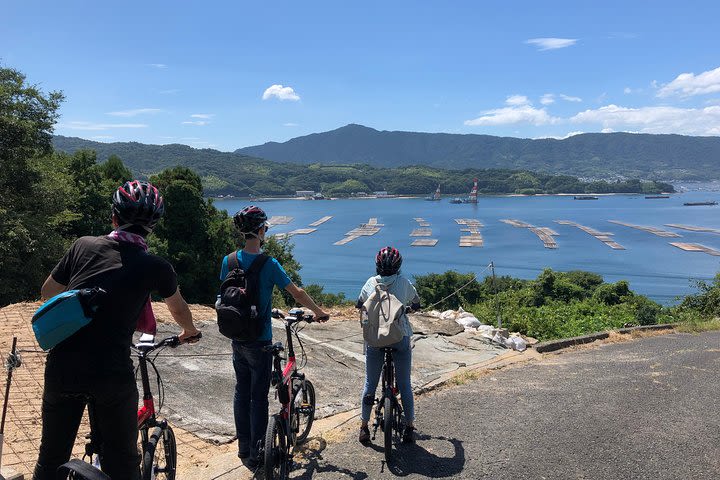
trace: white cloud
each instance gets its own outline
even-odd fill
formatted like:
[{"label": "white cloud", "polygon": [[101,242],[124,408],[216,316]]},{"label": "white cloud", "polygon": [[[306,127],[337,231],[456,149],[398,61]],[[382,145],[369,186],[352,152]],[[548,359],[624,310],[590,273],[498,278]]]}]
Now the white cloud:
[{"label": "white cloud", "polygon": [[467,120],[463,123],[468,126],[488,126],[527,123],[537,126],[557,123],[561,120],[548,114],[545,109],[538,109],[530,105],[522,105],[520,106],[513,106],[484,111],[480,117],[471,120]]},{"label": "white cloud", "polygon": [[262,96],[262,100],[267,100],[273,97],[277,98],[279,100],[285,100],[296,101],[300,100],[300,96],[296,93],[292,87],[276,84],[267,88],[264,92]]},{"label": "white cloud", "polygon": [[683,73],[679,75],[671,82],[662,86],[656,95],[659,97],[666,97],[674,95],[679,95],[684,97],[698,95],[720,92],[720,67],[701,73],[697,76],[693,73]]},{"label": "white cloud", "polygon": [[550,37],[551,38],[539,38],[529,39],[524,42],[528,44],[537,46],[539,51],[551,50],[569,47],[573,45],[577,42],[577,39],[554,38]]},{"label": "white cloud", "polygon": [[559,94],[559,97],[563,99],[564,100],[571,102],[582,102],[582,99],[579,97],[566,95],[564,94]]},{"label": "white cloud", "polygon": [[611,128],[603,128],[601,131],[601,133],[612,133],[615,131]]},{"label": "white cloud", "polygon": [[555,102],[554,95],[555,94],[550,93],[542,95],[540,102],[543,105],[549,105]]},{"label": "white cloud", "polygon": [[632,89],[628,87],[625,87],[623,92],[625,93],[623,94],[630,94],[632,93]]},{"label": "white cloud", "polygon": [[215,116],[215,114],[208,114],[202,113],[204,114],[191,114],[190,117],[193,118],[205,119],[209,119]]},{"label": "white cloud", "polygon": [[288,127],[296,127],[300,125],[298,123],[290,122],[286,122],[288,123],[284,123],[283,126]]},{"label": "white cloud", "polygon": [[202,120],[199,120],[195,121],[183,121],[182,124],[187,125],[203,126],[209,124],[210,122]]},{"label": "white cloud", "polygon": [[613,130],[636,131],[643,133],[667,133],[691,135],[720,135],[720,106],[710,106],[699,109],[692,108],[686,109],[666,106],[631,108],[613,105],[608,105],[597,109],[580,112],[570,119],[574,123],[600,123],[603,127],[603,132],[607,129]]},{"label": "white cloud", "polygon": [[146,65],[148,65],[148,66],[160,69],[164,69],[167,68],[167,65],[162,63],[151,63]]},{"label": "white cloud", "polygon": [[106,112],[107,115],[123,117],[132,117],[143,114],[154,114],[158,113],[162,111],[161,109],[153,108],[140,108],[138,109],[133,109],[121,111]]},{"label": "white cloud", "polygon": [[521,95],[512,95],[508,97],[507,98],[505,102],[507,105],[514,106],[526,105],[530,103],[527,96]]},{"label": "white cloud", "polygon": [[534,139],[550,139],[563,140],[576,135],[584,134],[586,132],[580,131],[572,131],[563,136],[556,136],[550,135],[546,136],[534,137]]},{"label": "white cloud", "polygon": [[94,135],[96,136],[92,136],[91,139],[100,140],[109,140],[114,138],[113,136],[107,135]]},{"label": "white cloud", "polygon": [[64,124],[58,124],[58,128],[62,128],[72,130],[78,130],[97,131],[118,128],[145,128],[149,126],[145,124],[113,124],[97,123],[81,121],[74,121]]}]

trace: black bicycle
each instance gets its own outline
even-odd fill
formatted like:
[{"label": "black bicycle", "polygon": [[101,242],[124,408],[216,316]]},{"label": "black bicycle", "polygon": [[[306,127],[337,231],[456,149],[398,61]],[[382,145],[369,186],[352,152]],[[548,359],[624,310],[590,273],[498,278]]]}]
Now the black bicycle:
[{"label": "black bicycle", "polygon": [[[154,362],[161,350],[167,347],[174,348],[181,344],[178,336],[172,336],[155,343],[153,335],[142,335],[138,343],[132,347],[138,360],[137,370],[140,374],[143,393],[143,405],[139,408],[137,418],[142,453],[141,474],[142,480],[152,480],[157,479],[172,480],[176,479],[177,455],[176,439],[173,431],[166,419],[159,419],[157,415],[163,406],[164,394],[164,386]],[[97,428],[93,428],[92,399],[88,403],[91,431],[87,438],[83,460],[73,459],[59,468],[72,480],[102,478],[107,477],[99,471],[101,458],[97,455],[101,441]],[[157,411],[151,389],[148,370],[148,363],[156,374],[159,401]],[[195,336],[187,339],[184,343],[192,342],[200,339],[203,335],[199,333]]]},{"label": "black bicycle", "polygon": [[[264,447],[264,471],[266,480],[289,478],[295,446],[301,444],[307,439],[314,420],[316,405],[316,397],[314,385],[299,370],[306,364],[306,357],[302,343],[298,335],[301,322],[311,323],[316,319],[311,315],[306,315],[302,309],[297,308],[289,311],[287,315],[276,309],[271,313],[274,318],[284,318],[288,356],[283,369],[281,352],[286,349],[280,341],[266,348],[273,356],[273,368],[271,383],[276,389],[276,396],[281,404],[280,411],[270,418],[266,431]],[[294,335],[301,349],[301,366],[296,361],[293,343]]]},{"label": "black bicycle", "polygon": [[393,358],[393,352],[397,349],[390,347],[384,347],[379,350],[384,351],[384,361],[381,378],[381,387],[382,395],[380,399],[376,399],[375,418],[373,426],[373,434],[372,438],[374,441],[378,429],[382,430],[384,438],[384,452],[386,461],[390,461],[393,442],[400,440],[404,423],[403,410],[400,402],[398,399],[398,389],[395,383],[395,368]]}]

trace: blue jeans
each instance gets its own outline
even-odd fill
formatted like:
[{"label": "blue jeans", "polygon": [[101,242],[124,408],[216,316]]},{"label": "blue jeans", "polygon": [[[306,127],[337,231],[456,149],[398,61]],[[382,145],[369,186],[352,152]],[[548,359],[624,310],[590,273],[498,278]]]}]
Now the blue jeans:
[{"label": "blue jeans", "polygon": [[233,355],[233,365],[236,376],[236,386],[234,396],[234,414],[236,430],[238,441],[238,454],[240,458],[250,457],[255,458],[258,454],[258,442],[263,441],[268,421],[268,396],[271,378],[272,362],[272,353],[262,351],[263,347],[271,344],[270,340],[242,342],[232,341]]},{"label": "blue jeans", "polygon": [[[405,336],[401,341],[389,346],[396,349],[393,353],[393,359],[395,367],[395,380],[401,396],[405,419],[410,422],[414,421],[414,401],[412,387],[410,379],[412,359],[412,350],[409,336]],[[384,362],[384,353],[379,349],[366,345],[366,371],[364,391],[361,400],[362,408],[361,417],[362,421],[369,421],[372,409],[372,405]]]}]

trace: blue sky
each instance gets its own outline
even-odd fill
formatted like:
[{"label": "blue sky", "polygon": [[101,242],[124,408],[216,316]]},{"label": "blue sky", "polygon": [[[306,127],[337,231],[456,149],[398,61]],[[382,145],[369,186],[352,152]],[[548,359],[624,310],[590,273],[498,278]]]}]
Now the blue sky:
[{"label": "blue sky", "polygon": [[45,90],[63,90],[67,98],[55,133],[104,141],[137,141],[145,143],[183,143],[196,147],[226,150],[328,130],[353,122],[383,130],[473,133],[531,138],[564,137],[577,132],[620,131],[720,136],[720,1],[677,2],[437,1],[369,2],[184,2],[144,1],[104,2],[4,0],[0,16],[0,63],[20,70]]}]

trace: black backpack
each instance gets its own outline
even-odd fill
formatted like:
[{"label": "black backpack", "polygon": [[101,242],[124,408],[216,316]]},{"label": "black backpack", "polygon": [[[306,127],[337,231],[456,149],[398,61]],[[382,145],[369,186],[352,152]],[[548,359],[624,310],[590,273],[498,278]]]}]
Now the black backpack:
[{"label": "black backpack", "polygon": [[264,325],[264,319],[258,317],[259,289],[259,274],[266,262],[270,257],[261,253],[255,258],[247,271],[243,270],[239,263],[237,252],[228,256],[228,265],[229,273],[221,285],[219,298],[216,304],[217,321],[219,330],[222,335],[231,339],[241,341],[252,341],[257,339],[262,332]]}]

